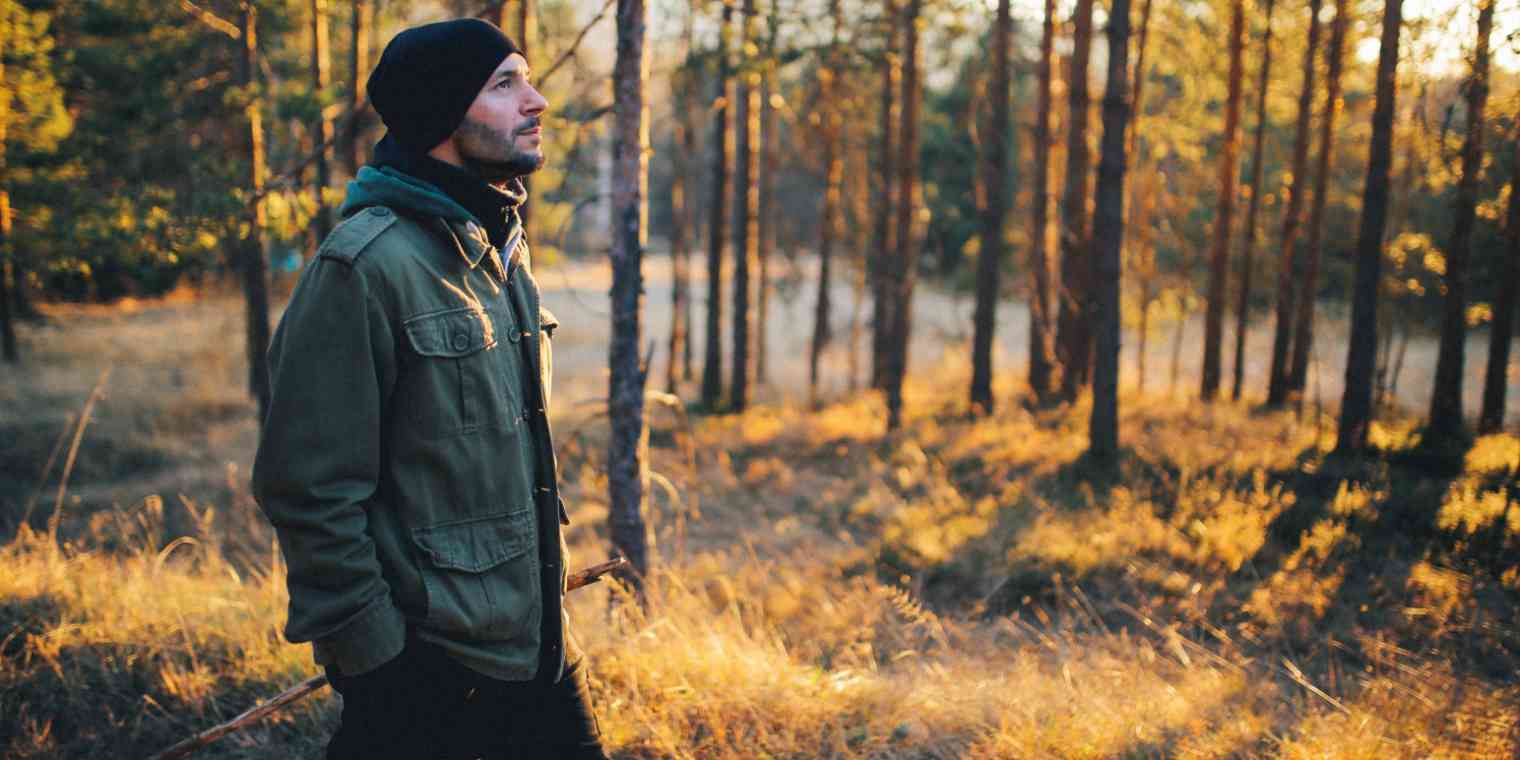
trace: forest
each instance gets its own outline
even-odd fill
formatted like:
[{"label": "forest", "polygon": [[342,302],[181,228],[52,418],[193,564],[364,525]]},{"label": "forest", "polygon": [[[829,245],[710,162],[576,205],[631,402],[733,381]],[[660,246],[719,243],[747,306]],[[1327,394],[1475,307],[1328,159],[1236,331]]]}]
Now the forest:
[{"label": "forest", "polygon": [[[453,17],[488,19],[520,45],[543,97],[544,167],[528,176],[522,218],[544,304],[556,315],[551,419],[572,571],[618,556],[629,564],[565,602],[590,664],[591,694],[613,758],[1516,757],[1520,748],[1520,399],[1509,393],[1520,270],[1520,5],[1492,0],[54,0],[0,0],[0,564],[0,757],[151,757],[316,675],[310,648],[283,640],[288,568],[248,481],[270,403],[271,334],[386,129],[364,88],[383,48],[402,29]],[[196,750],[205,758],[317,757],[338,721],[338,698],[319,689]]]}]

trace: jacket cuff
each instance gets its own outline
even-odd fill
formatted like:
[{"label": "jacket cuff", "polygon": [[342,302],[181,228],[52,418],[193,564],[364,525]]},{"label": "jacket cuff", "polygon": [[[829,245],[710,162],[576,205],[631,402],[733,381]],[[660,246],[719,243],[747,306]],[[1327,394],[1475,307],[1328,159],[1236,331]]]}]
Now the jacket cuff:
[{"label": "jacket cuff", "polygon": [[406,618],[388,596],[381,596],[350,622],[334,634],[314,641],[314,655],[318,664],[333,664],[343,676],[356,676],[374,669],[398,656],[404,648],[406,637]]}]

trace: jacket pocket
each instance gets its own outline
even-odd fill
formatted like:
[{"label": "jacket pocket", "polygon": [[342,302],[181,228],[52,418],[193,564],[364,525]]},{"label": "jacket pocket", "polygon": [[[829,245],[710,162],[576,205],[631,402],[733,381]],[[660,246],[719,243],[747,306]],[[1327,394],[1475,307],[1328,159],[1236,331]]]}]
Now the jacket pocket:
[{"label": "jacket pocket", "polygon": [[514,426],[520,414],[519,395],[512,389],[511,349],[498,345],[500,337],[509,337],[513,329],[511,319],[496,311],[464,307],[410,317],[403,324],[407,346],[416,357],[402,386],[408,391],[407,398],[399,399],[412,416],[415,430],[426,438],[437,438],[470,433],[487,426]]},{"label": "jacket pocket", "polygon": [[426,629],[449,634],[467,640],[507,640],[536,629],[541,614],[538,566],[531,550],[535,544],[532,510],[516,510],[509,512],[449,522],[413,529],[413,539],[422,556],[420,570],[427,596]]}]

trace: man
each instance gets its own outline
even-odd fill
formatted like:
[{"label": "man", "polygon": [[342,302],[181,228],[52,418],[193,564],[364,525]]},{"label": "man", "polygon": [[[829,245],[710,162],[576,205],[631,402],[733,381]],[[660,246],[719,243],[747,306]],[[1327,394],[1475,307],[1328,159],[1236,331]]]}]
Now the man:
[{"label": "man", "polygon": [[519,178],[542,166],[540,118],[548,104],[530,83],[527,60],[493,24],[471,19],[432,24],[404,31],[390,42],[367,83],[370,99],[388,130],[371,163],[349,184],[340,222],[302,275],[270,347],[272,397],[253,471],[254,493],[276,529],[287,564],[290,599],[287,639],[313,642],[315,656],[344,700],[340,727],[328,745],[327,758],[605,758],[581,663],[561,603],[567,577],[561,527],[565,523],[546,413],[550,381],[549,335],[558,322],[540,306],[517,211],[526,196]]}]

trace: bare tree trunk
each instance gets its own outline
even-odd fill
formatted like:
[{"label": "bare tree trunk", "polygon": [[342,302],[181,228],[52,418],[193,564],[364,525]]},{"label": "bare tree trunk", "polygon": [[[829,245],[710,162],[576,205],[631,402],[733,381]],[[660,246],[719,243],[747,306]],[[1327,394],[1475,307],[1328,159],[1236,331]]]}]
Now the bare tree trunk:
[{"label": "bare tree trunk", "polygon": [[744,0],[741,24],[743,54],[736,91],[736,166],[734,190],[735,208],[732,349],[729,407],[731,411],[742,412],[747,406],[749,381],[752,368],[750,360],[750,275],[758,250],[759,193],[756,181],[758,174],[759,120],[756,80],[758,73],[756,57],[749,52],[756,49],[755,17],[756,0]]},{"label": "bare tree trunk", "polygon": [[[8,128],[9,114],[0,112],[0,355],[6,362],[15,363],[19,361],[19,356],[13,320],[10,285],[15,266],[12,254],[12,213],[9,198],[6,143]],[[0,86],[6,86],[5,53],[6,37],[0,34]]]},{"label": "bare tree trunk", "polygon": [[896,217],[896,254],[892,259],[887,290],[892,304],[886,370],[887,429],[892,432],[901,426],[902,388],[907,371],[908,350],[911,334],[911,305],[915,280],[918,248],[914,225],[920,202],[919,188],[917,183],[919,167],[919,123],[920,91],[918,51],[919,39],[918,21],[923,0],[909,0],[902,21],[904,44],[901,96],[902,103],[897,162],[898,182]]},{"label": "bare tree trunk", "polygon": [[1372,379],[1377,332],[1376,313],[1383,252],[1383,238],[1388,202],[1392,146],[1392,130],[1397,84],[1398,43],[1401,24],[1401,0],[1386,0],[1383,21],[1371,139],[1358,241],[1346,372],[1338,431],[1337,451],[1351,453],[1365,451],[1372,414]]},{"label": "bare tree trunk", "polygon": [[1120,251],[1124,234],[1123,200],[1126,162],[1125,147],[1129,111],[1127,78],[1130,26],[1130,0],[1113,0],[1108,25],[1108,67],[1103,107],[1103,131],[1095,207],[1093,277],[1096,306],[1096,342],[1093,371],[1093,404],[1090,419],[1089,452],[1096,461],[1113,464],[1118,454],[1118,384],[1120,349],[1120,288],[1121,266]]},{"label": "bare tree trunk", "polygon": [[1488,89],[1489,38],[1493,20],[1495,0],[1483,0],[1480,9],[1472,74],[1467,84],[1466,130],[1462,150],[1462,172],[1457,186],[1452,241],[1446,252],[1445,293],[1442,324],[1426,442],[1442,445],[1465,434],[1462,405],[1463,376],[1465,352],[1468,266],[1483,154],[1483,121]]},{"label": "bare tree trunk", "polygon": [[693,43],[696,7],[693,1],[688,7],[683,34],[686,51],[685,60],[673,80],[675,89],[673,106],[677,111],[674,127],[679,154],[674,157],[675,172],[672,181],[672,212],[671,257],[672,274],[671,329],[669,340],[666,385],[668,392],[675,393],[680,380],[690,379],[690,270],[692,241],[695,237],[693,220],[687,199],[687,184],[696,152],[694,123],[691,117],[698,79]]},{"label": "bare tree trunk", "polygon": [[647,13],[642,0],[617,0],[617,52],[613,76],[614,108],[612,179],[611,254],[613,274],[609,398],[611,433],[608,445],[608,476],[611,538],[615,549],[632,564],[624,578],[640,589],[648,571],[648,538],[643,513],[647,464],[640,460],[644,430],[644,399],[646,368],[641,365],[640,354],[643,281],[641,268],[645,234],[647,167],[646,160],[647,128],[643,90],[645,71],[644,40]]},{"label": "bare tree trunk", "polygon": [[769,30],[764,58],[760,94],[760,132],[758,238],[758,271],[756,319],[753,331],[755,364],[754,371],[756,384],[763,386],[768,384],[768,352],[769,310],[772,285],[770,273],[778,225],[774,212],[774,188],[779,134],[776,127],[775,110],[770,103],[776,64],[777,36],[779,32],[779,7],[775,0],[771,0],[768,21]]},{"label": "bare tree trunk", "polygon": [[1062,397],[1073,400],[1090,381],[1089,362],[1092,346],[1092,318],[1089,280],[1092,268],[1087,206],[1089,191],[1090,159],[1087,137],[1089,103],[1088,68],[1091,51],[1094,0],[1077,0],[1073,21],[1074,30],[1069,89],[1069,125],[1067,137],[1067,166],[1061,206],[1061,280],[1057,349],[1062,371]]},{"label": "bare tree trunk", "polygon": [[[531,61],[533,53],[536,48],[536,17],[535,0],[503,0],[500,5],[498,27],[505,31],[510,30],[511,36],[521,50],[524,57]],[[519,178],[525,190],[529,191],[525,202],[519,205],[518,212],[525,236],[531,238],[530,222],[533,205],[533,196],[531,192],[531,176],[525,175]]]},{"label": "bare tree trunk", "polygon": [[985,203],[981,220],[981,243],[978,260],[970,400],[973,413],[990,414],[994,407],[991,385],[992,357],[996,310],[999,294],[999,271],[1005,248],[1003,239],[1006,204],[1004,188],[1008,165],[1007,136],[1010,121],[1009,56],[1012,23],[1011,19],[1010,0],[999,0],[994,33],[994,52],[989,96],[992,102],[990,129],[984,143],[987,147],[987,156],[981,163],[984,171]]},{"label": "bare tree trunk", "polygon": [[254,3],[245,1],[242,7],[242,83],[249,93],[245,109],[248,132],[248,186],[256,199],[253,205],[248,236],[241,241],[241,267],[244,279],[246,326],[246,358],[248,363],[250,392],[257,403],[259,420],[261,425],[267,411],[270,388],[266,353],[270,336],[266,253],[264,249],[265,206],[262,198],[266,174],[266,162],[261,113],[256,86],[258,67],[257,36],[257,12]]},{"label": "bare tree trunk", "polygon": [[1520,286],[1520,140],[1515,143],[1510,196],[1507,209],[1506,238],[1507,247],[1492,320],[1482,405],[1479,421],[1479,432],[1485,434],[1498,432],[1502,427],[1505,413],[1507,376],[1511,340],[1515,318],[1517,291]]},{"label": "bare tree trunk", "polygon": [[809,355],[809,403],[817,405],[820,358],[831,337],[830,320],[831,314],[830,289],[833,248],[839,227],[838,217],[843,173],[843,157],[840,150],[839,139],[842,117],[837,102],[836,86],[841,73],[838,49],[842,24],[841,0],[830,0],[829,13],[833,21],[833,35],[825,61],[818,71],[819,86],[818,101],[821,107],[822,129],[822,151],[825,170],[825,187],[822,205],[818,256],[819,260],[819,287],[814,316],[814,326]]},{"label": "bare tree trunk", "polygon": [[726,200],[729,161],[728,130],[729,39],[732,33],[733,5],[724,3],[718,48],[717,103],[713,109],[713,169],[709,203],[708,290],[705,337],[705,354],[700,402],[705,409],[714,410],[719,407],[723,395],[722,364],[723,249],[725,240],[727,215]]},{"label": "bare tree trunk", "polygon": [[[319,244],[326,238],[332,227],[330,212],[323,198],[323,193],[331,184],[329,159],[331,152],[330,147],[334,133],[333,110],[331,106],[321,105],[315,125],[313,138],[319,147],[315,164],[315,193],[316,210],[313,219],[312,231]],[[326,0],[310,0],[312,57],[311,64],[312,88],[317,93],[320,103],[324,103],[331,86],[328,5]]]},{"label": "bare tree trunk", "polygon": [[1267,120],[1266,103],[1270,82],[1272,31],[1272,19],[1275,0],[1266,0],[1266,25],[1262,41],[1262,55],[1257,93],[1257,122],[1254,138],[1251,187],[1240,261],[1232,400],[1239,401],[1243,392],[1246,338],[1248,327],[1254,268],[1254,257],[1257,234],[1257,218],[1264,172],[1264,142]]},{"label": "bare tree trunk", "polygon": [[1033,275],[1030,285],[1029,384],[1037,403],[1044,404],[1051,400],[1054,388],[1056,364],[1054,320],[1054,306],[1051,301],[1051,262],[1047,247],[1048,213],[1050,194],[1049,166],[1051,149],[1052,73],[1056,5],[1054,0],[1045,0],[1038,71],[1037,103],[1034,115],[1033,140],[1033,188],[1031,202],[1030,252],[1028,265]]},{"label": "bare tree trunk", "polygon": [[[1146,161],[1136,147],[1144,111],[1143,95],[1147,72],[1146,64],[1153,0],[1145,0],[1142,6],[1135,66],[1132,76],[1131,99],[1131,118],[1128,125],[1125,154],[1134,160],[1137,171],[1127,186],[1130,199],[1125,212],[1127,221],[1124,233],[1131,239],[1129,245],[1131,266],[1138,274],[1140,324],[1136,350],[1137,392],[1143,392],[1147,375],[1150,313],[1149,306],[1155,296],[1154,279],[1154,257],[1151,248],[1151,215],[1158,202],[1154,196],[1155,172],[1143,169]],[[1149,175],[1151,182],[1143,181]]]},{"label": "bare tree trunk", "polygon": [[1289,393],[1301,399],[1306,386],[1307,371],[1312,348],[1314,313],[1319,265],[1322,252],[1324,217],[1327,200],[1329,176],[1331,170],[1336,120],[1341,94],[1342,53],[1349,22],[1350,11],[1347,0],[1336,0],[1336,13],[1326,54],[1327,63],[1325,108],[1322,116],[1319,151],[1303,271],[1301,296],[1297,300],[1297,318],[1288,386]]},{"label": "bare tree trunk", "polygon": [[896,99],[901,70],[896,48],[898,25],[896,0],[883,0],[884,36],[878,150],[879,187],[874,222],[873,244],[867,267],[873,300],[872,361],[871,387],[885,391],[887,384],[887,348],[892,306],[888,290],[888,274],[893,253],[897,248],[893,225],[898,200],[896,186],[897,172],[896,165],[897,143],[896,126],[899,120],[900,105]]},{"label": "bare tree trunk", "polygon": [[369,55],[374,15],[374,6],[372,0],[353,0],[350,28],[351,40],[349,63],[351,87],[349,95],[351,115],[347,122],[344,140],[344,152],[350,177],[355,175],[364,162],[360,137],[363,121],[359,114],[367,100],[365,84],[369,71]]},{"label": "bare tree trunk", "polygon": [[1310,21],[1305,51],[1303,85],[1298,102],[1298,113],[1288,199],[1284,211],[1276,306],[1276,318],[1269,376],[1268,405],[1280,406],[1287,400],[1288,362],[1294,310],[1296,257],[1295,246],[1303,202],[1310,126],[1316,69],[1314,63],[1320,31],[1319,17],[1322,0],[1310,0]]},{"label": "bare tree trunk", "polygon": [[1233,0],[1229,46],[1230,59],[1225,123],[1219,168],[1219,195],[1216,214],[1205,320],[1205,336],[1200,398],[1205,402],[1213,401],[1217,394],[1221,379],[1222,329],[1226,305],[1226,287],[1229,245],[1237,185],[1237,177],[1240,107],[1243,72],[1244,24],[1244,0]]},{"label": "bare tree trunk", "polygon": [[1185,307],[1174,326],[1173,339],[1171,348],[1168,395],[1175,395],[1180,376],[1181,358],[1188,315]]}]

